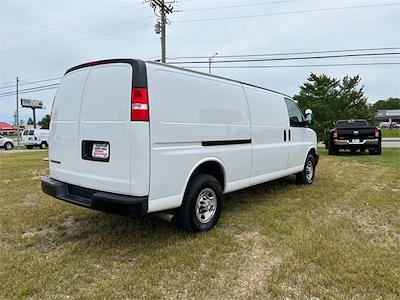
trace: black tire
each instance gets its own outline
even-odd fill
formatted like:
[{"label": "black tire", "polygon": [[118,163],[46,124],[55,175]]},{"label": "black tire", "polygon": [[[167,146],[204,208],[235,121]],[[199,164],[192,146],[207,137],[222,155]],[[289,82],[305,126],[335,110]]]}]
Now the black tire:
[{"label": "black tire", "polygon": [[379,142],[377,147],[375,149],[371,150],[369,150],[369,154],[372,155],[381,155],[382,151],[382,149],[381,142]]},{"label": "black tire", "polygon": [[26,148],[29,149],[33,149],[33,146],[31,145],[26,145]]},{"label": "black tire", "polygon": [[40,145],[40,149],[47,149],[48,145],[46,142],[42,142]]},{"label": "black tire", "polygon": [[357,153],[357,149],[350,149],[351,154],[353,155]]},{"label": "black tire", "polygon": [[329,145],[328,150],[328,154],[330,155],[334,155],[334,147],[331,145]]},{"label": "black tire", "polygon": [[[176,215],[176,219],[178,227],[188,232],[193,232],[206,231],[212,228],[218,221],[222,208],[223,197],[221,185],[215,177],[205,174],[200,174],[191,179],[185,192],[182,204],[177,210]],[[211,199],[206,199],[209,210],[202,206],[206,211],[202,212],[199,206],[201,201],[200,196],[204,193],[210,195],[210,198],[215,199],[216,207],[210,204]],[[202,216],[205,221],[199,221]],[[209,220],[204,216],[207,216],[211,218]]]},{"label": "black tire", "polygon": [[[316,162],[315,157],[311,154],[309,154],[306,159],[304,167],[302,171],[296,174],[296,179],[297,183],[306,185],[307,184],[312,184],[314,180],[315,176],[315,172]],[[312,168],[311,172],[312,170],[311,177],[309,171],[311,166]]]},{"label": "black tire", "polygon": [[5,147],[3,148],[7,151],[9,151],[13,149],[13,144],[9,142],[6,142],[3,147]]},{"label": "black tire", "polygon": [[329,144],[328,154],[331,155],[338,155],[339,151],[339,149],[338,149],[331,144],[330,146]]}]

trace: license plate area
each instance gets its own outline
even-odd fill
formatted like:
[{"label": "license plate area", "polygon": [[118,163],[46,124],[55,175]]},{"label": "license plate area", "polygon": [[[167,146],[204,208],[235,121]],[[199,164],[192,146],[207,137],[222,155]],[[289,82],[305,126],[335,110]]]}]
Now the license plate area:
[{"label": "license plate area", "polygon": [[110,158],[110,146],[109,142],[103,141],[91,141],[86,140],[82,141],[82,159],[103,162],[109,162]]}]

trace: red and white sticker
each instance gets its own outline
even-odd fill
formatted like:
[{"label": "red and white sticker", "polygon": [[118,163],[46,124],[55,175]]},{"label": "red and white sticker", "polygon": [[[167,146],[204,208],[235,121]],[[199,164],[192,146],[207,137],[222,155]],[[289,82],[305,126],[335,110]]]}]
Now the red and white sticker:
[{"label": "red and white sticker", "polygon": [[96,158],[107,159],[109,156],[109,144],[101,143],[95,143],[94,145],[93,143],[92,153],[92,157]]}]

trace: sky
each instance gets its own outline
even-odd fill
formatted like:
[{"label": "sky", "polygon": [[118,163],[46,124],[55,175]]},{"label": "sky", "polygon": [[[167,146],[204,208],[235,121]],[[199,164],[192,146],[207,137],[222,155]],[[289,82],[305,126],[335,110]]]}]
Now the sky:
[{"label": "sky", "polygon": [[[208,57],[216,53],[215,62],[223,59],[219,56],[232,55],[264,54],[355,49],[400,47],[400,0],[336,0],[332,1],[302,0],[180,0],[172,4],[176,11],[168,16],[170,23],[167,27],[167,58],[194,56]],[[14,90],[15,79],[19,77],[22,89],[57,83],[58,79],[29,86],[28,82],[61,77],[68,68],[82,63],[101,59],[118,58],[135,58],[151,60],[160,58],[160,37],[153,31],[157,17],[147,2],[136,0],[97,1],[93,0],[0,0],[0,94]],[[369,104],[390,97],[400,97],[400,65],[307,66],[311,64],[346,64],[391,62],[400,63],[400,54],[378,57],[352,57],[318,60],[281,61],[249,63],[235,63],[235,65],[268,65],[274,68],[249,68],[231,69],[217,68],[223,63],[214,63],[212,70],[214,74],[269,88],[290,95],[296,94],[311,72],[340,78],[346,75],[360,75]],[[37,120],[50,111],[56,89],[24,94],[20,97],[43,100],[46,108],[37,112]],[[12,121],[16,106],[16,95],[0,97],[0,121]],[[21,119],[27,120],[32,114],[30,109],[20,108]],[[379,52],[400,52],[399,48],[392,50]],[[305,67],[286,67],[294,65],[308,65]],[[207,68],[195,69],[207,73]]]}]

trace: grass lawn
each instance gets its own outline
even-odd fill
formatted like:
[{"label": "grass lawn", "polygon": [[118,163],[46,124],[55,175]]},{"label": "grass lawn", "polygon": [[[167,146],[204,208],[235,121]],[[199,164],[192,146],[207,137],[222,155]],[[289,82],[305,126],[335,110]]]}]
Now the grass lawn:
[{"label": "grass lawn", "polygon": [[307,299],[311,297],[343,299],[362,298],[400,299],[400,150],[383,149],[383,156],[370,156],[366,154],[329,156],[322,149],[315,184],[311,186],[300,186],[290,177],[254,187],[227,195],[222,216],[217,227],[208,233],[192,235],[178,231],[174,225],[152,216],[141,219],[117,216],[89,210],[58,201],[41,193],[40,177],[48,173],[47,162],[41,160],[47,152],[32,152],[0,155],[0,299],[19,298],[136,298],[210,298],[214,299],[249,298],[298,298]]},{"label": "grass lawn", "polygon": [[382,137],[395,137],[400,138],[400,129],[390,129],[385,128],[381,129],[382,133]]}]

